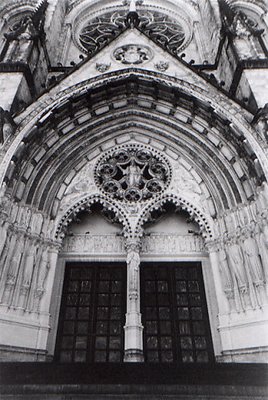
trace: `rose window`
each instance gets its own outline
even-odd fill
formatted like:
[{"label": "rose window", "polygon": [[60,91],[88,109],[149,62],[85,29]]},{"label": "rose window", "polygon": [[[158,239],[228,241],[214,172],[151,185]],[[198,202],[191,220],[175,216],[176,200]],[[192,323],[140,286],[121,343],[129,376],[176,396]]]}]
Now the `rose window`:
[{"label": "rose window", "polygon": [[153,196],[158,194],[166,188],[170,181],[171,176],[169,163],[161,155],[149,148],[143,148],[133,145],[117,149],[109,153],[102,157],[95,169],[95,180],[99,187],[107,194],[112,196],[117,199],[132,202],[149,199]]},{"label": "rose window", "polygon": [[[170,51],[177,54],[186,46],[190,39],[190,34],[185,31],[186,27],[182,25],[183,20],[178,21],[178,18],[173,18],[159,11],[151,11],[139,8],[138,12],[139,16],[138,28],[154,40],[164,46]],[[88,20],[84,26],[78,31],[77,43],[80,48],[89,54],[92,54],[102,48],[114,38],[126,29],[128,9],[109,12],[94,17]]]}]

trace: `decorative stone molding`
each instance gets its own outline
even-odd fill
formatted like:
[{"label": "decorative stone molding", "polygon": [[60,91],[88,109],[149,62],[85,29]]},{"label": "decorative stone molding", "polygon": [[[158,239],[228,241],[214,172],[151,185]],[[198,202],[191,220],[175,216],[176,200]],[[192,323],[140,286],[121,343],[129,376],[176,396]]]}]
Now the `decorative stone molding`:
[{"label": "decorative stone molding", "polygon": [[90,207],[94,204],[99,204],[103,207],[103,211],[108,219],[112,222],[120,223],[123,227],[123,233],[126,237],[130,234],[131,230],[130,224],[124,210],[120,206],[119,204],[112,199],[107,199],[106,197],[97,194],[89,196],[79,201],[70,208],[61,219],[58,224],[55,235],[58,240],[62,241],[67,231],[68,226],[75,218],[80,212],[86,210],[90,212]]},{"label": "decorative stone molding", "polygon": [[84,234],[76,234],[74,235],[65,237],[63,249],[62,248],[63,253],[74,253],[95,255],[104,254],[125,254],[125,242],[123,237],[117,236],[112,234],[106,235],[96,235],[92,234],[88,235]]},{"label": "decorative stone molding", "polygon": [[141,215],[137,223],[135,231],[135,235],[138,237],[143,237],[143,225],[147,222],[151,220],[152,216],[152,212],[158,210],[161,212],[162,207],[167,203],[173,204],[180,209],[187,211],[193,219],[199,226],[200,230],[200,234],[207,240],[213,238],[213,223],[208,221],[208,219],[197,207],[193,205],[188,201],[174,194],[164,194],[157,199],[146,206]]},{"label": "decorative stone molding", "polygon": [[173,256],[179,254],[179,255],[183,254],[187,255],[194,253],[200,253],[205,251],[204,246],[203,239],[199,236],[188,235],[166,234],[151,234],[148,236],[143,237],[142,242],[141,253],[145,255],[166,255]]}]

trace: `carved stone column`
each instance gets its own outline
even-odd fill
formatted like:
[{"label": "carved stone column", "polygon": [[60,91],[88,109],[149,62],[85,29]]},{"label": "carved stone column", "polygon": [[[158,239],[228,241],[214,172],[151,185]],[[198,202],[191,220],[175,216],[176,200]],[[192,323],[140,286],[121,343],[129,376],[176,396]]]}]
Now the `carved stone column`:
[{"label": "carved stone column", "polygon": [[140,362],[144,361],[143,352],[143,327],[141,322],[140,303],[140,257],[139,253],[140,249],[140,243],[136,241],[126,243],[127,255],[127,308],[125,330],[125,354],[124,361],[129,362]]}]

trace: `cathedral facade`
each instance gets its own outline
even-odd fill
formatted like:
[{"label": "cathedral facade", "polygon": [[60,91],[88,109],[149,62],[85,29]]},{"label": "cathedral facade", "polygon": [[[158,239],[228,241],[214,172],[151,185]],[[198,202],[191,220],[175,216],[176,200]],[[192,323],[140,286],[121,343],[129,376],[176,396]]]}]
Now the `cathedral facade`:
[{"label": "cathedral facade", "polygon": [[17,362],[79,364],[137,363],[159,365],[202,365],[237,363],[262,363],[267,361],[268,337],[268,143],[268,8],[265,0],[109,0],[2,0],[0,6],[0,277],[0,361]]}]

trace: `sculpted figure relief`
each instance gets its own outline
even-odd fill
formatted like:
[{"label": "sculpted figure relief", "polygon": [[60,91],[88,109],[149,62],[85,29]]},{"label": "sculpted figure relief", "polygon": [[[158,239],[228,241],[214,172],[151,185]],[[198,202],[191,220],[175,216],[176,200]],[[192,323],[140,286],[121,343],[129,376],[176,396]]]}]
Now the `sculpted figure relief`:
[{"label": "sculpted figure relief", "polygon": [[28,244],[28,248],[24,261],[24,269],[23,271],[21,283],[19,297],[17,303],[13,300],[14,305],[18,305],[20,307],[24,309],[26,308],[28,298],[28,294],[30,289],[32,278],[35,263],[36,253],[36,248],[35,243],[31,244]]},{"label": "sculpted figure relief", "polygon": [[259,250],[256,242],[254,238],[248,234],[245,239],[244,242],[244,253],[248,262],[248,264],[250,268],[250,273],[253,281],[256,285],[261,284],[262,284],[264,280],[263,271],[259,255]]},{"label": "sculpted figure relief", "polygon": [[6,243],[8,232],[7,234],[8,223],[6,221],[2,221],[0,224],[0,261],[1,259],[2,254]]},{"label": "sculpted figure relief", "polygon": [[30,245],[27,251],[25,259],[23,277],[22,282],[22,286],[26,288],[29,288],[30,286],[33,270],[35,262],[36,254],[36,247],[34,242],[32,245]]},{"label": "sculpted figure relief", "polygon": [[263,268],[264,272],[264,278],[267,285],[268,281],[268,225],[265,225],[260,232],[259,237],[259,245],[260,253],[262,261]]},{"label": "sculpted figure relief", "polygon": [[250,305],[250,301],[248,293],[248,281],[246,273],[244,266],[244,260],[242,252],[240,247],[234,239],[228,242],[228,256],[235,286],[237,286],[239,293],[239,297],[238,302],[241,302],[241,306],[244,308],[248,308]]},{"label": "sculpted figure relief", "polygon": [[244,241],[244,252],[249,271],[249,275],[254,285],[256,292],[257,301],[260,306],[266,301],[265,295],[264,286],[264,275],[260,257],[259,255],[259,251],[257,243],[253,237],[248,233]]},{"label": "sculpted figure relief", "polygon": [[33,306],[33,311],[38,312],[40,308],[40,302],[45,292],[45,288],[46,282],[49,272],[51,265],[49,248],[44,248],[41,257],[38,270],[37,279],[36,285],[34,293]]},{"label": "sculpted figure relief", "polygon": [[[10,261],[7,266],[8,269],[6,279],[4,291],[2,299],[2,303],[6,304],[10,304],[12,295],[12,292],[16,282],[16,279],[20,265],[24,247],[24,239],[22,236],[16,237],[15,236],[11,239],[13,239],[12,243],[14,246],[10,251],[12,255],[11,256],[7,261],[11,260]],[[15,244],[14,242],[15,239]]]},{"label": "sculpted figure relief", "polygon": [[45,249],[42,254],[40,262],[38,275],[37,284],[37,288],[36,286],[37,291],[44,292],[45,290],[45,282],[47,278],[50,267],[49,255],[48,254],[48,249]]},{"label": "sculpted figure relief", "polygon": [[218,253],[220,271],[222,278],[224,291],[229,302],[230,307],[231,311],[235,308],[234,293],[234,288],[233,279],[230,270],[227,258],[227,255],[224,249],[220,249]]},{"label": "sculpted figure relief", "polygon": [[133,244],[129,246],[127,254],[127,262],[129,277],[129,296],[131,300],[134,297],[138,298],[138,290],[139,274],[140,256],[136,245],[134,244]]}]

